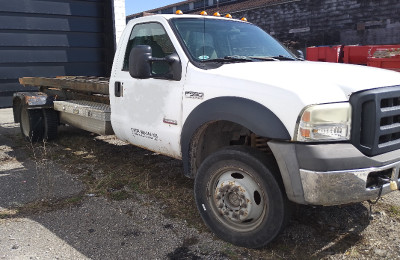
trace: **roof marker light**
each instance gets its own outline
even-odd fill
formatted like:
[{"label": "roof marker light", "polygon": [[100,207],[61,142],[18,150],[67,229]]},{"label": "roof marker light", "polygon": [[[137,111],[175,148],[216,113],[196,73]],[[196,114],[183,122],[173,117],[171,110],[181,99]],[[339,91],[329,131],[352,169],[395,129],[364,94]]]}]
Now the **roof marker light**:
[{"label": "roof marker light", "polygon": [[202,15],[208,15],[206,11],[203,11],[199,14]]},{"label": "roof marker light", "polygon": [[215,12],[213,15],[213,16],[217,16],[220,17],[221,16],[219,12]]},{"label": "roof marker light", "polygon": [[229,13],[225,15],[225,18],[232,18],[232,17]]},{"label": "roof marker light", "polygon": [[179,15],[182,15],[184,13],[180,10],[177,10],[175,13]]},{"label": "roof marker light", "polygon": [[247,18],[243,17],[242,16],[241,21],[246,21],[247,23]]}]

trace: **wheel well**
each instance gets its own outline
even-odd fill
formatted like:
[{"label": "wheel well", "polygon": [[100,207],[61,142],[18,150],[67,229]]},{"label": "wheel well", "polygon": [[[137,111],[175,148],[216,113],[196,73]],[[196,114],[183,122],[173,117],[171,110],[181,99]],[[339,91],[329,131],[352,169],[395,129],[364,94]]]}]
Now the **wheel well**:
[{"label": "wheel well", "polygon": [[212,121],[201,126],[195,133],[192,138],[189,151],[190,169],[191,177],[195,177],[198,169],[207,156],[223,147],[237,145],[249,146],[264,152],[266,156],[270,156],[275,159],[267,143],[270,139],[256,135],[247,128],[239,124],[228,121]]}]

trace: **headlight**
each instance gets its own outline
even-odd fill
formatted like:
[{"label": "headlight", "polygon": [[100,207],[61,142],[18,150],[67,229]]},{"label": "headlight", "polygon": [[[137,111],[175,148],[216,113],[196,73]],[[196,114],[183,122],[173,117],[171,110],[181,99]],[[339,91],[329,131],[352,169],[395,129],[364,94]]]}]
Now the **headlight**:
[{"label": "headlight", "polygon": [[308,142],[329,141],[333,141],[350,140],[351,114],[351,107],[349,103],[333,103],[331,104],[312,105],[305,108],[300,115],[298,120],[297,131],[295,135],[295,140],[298,141]]}]

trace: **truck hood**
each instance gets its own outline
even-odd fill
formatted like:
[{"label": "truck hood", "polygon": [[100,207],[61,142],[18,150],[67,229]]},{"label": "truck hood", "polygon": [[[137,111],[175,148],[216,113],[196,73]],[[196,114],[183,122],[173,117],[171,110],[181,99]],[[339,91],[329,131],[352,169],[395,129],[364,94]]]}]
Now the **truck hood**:
[{"label": "truck hood", "polygon": [[400,73],[393,71],[358,65],[341,64],[322,62],[296,61],[265,61],[263,62],[248,62],[242,63],[226,64],[212,71],[217,75],[231,78],[238,82],[244,81],[248,84],[255,85],[289,91],[297,96],[306,104],[324,103],[331,102],[347,101],[352,93],[362,90],[398,85],[400,85]]},{"label": "truck hood", "polygon": [[[251,100],[263,105],[275,114],[285,126],[292,137],[295,132],[297,119],[303,109],[308,105],[348,101],[351,94],[362,90],[400,85],[400,73],[393,71],[365,66],[305,61],[265,61],[261,62],[249,62],[225,64],[215,69],[203,70],[196,68],[189,68],[186,80],[186,90],[201,93],[204,100],[226,96],[234,96]],[[186,99],[185,105],[193,109],[197,103]]]}]

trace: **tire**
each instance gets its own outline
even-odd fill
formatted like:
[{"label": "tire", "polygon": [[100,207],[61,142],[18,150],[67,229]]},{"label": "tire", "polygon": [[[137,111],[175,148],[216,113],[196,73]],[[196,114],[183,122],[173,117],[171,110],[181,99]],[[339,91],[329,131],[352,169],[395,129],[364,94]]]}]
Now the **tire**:
[{"label": "tire", "polygon": [[20,112],[20,126],[21,132],[25,139],[30,142],[36,142],[41,141],[43,140],[44,132],[43,114],[41,110],[42,109],[28,109],[25,107],[21,107]]},{"label": "tire", "polygon": [[250,248],[256,248],[263,247],[274,239],[283,229],[289,218],[289,202],[284,191],[283,184],[275,174],[279,173],[275,162],[257,150],[248,147],[232,146],[213,153],[204,160],[199,169],[195,181],[195,198],[197,206],[202,218],[208,227],[220,238],[235,245]]},{"label": "tire", "polygon": [[43,109],[44,125],[44,140],[48,141],[55,140],[57,137],[58,133],[57,132],[59,123],[58,112],[52,109]]}]

